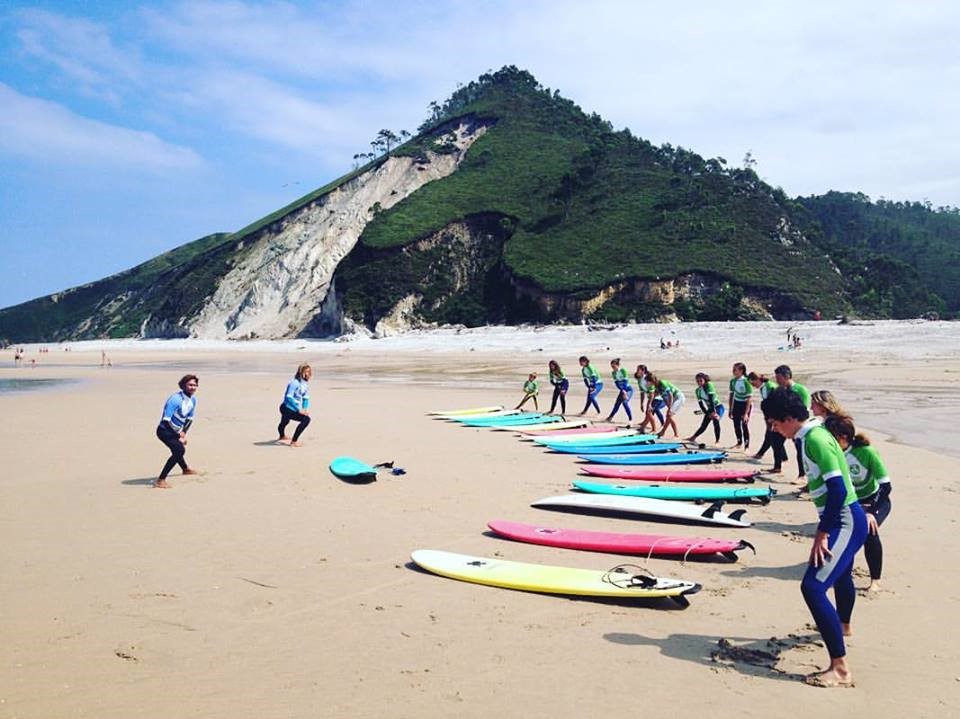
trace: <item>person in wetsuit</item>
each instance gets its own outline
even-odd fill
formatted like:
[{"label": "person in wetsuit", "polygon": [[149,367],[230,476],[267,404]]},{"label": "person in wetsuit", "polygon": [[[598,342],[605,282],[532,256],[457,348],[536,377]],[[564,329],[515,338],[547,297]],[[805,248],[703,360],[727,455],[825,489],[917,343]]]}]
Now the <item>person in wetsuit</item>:
[{"label": "person in wetsuit", "polygon": [[621,367],[620,359],[617,358],[610,361],[612,373],[612,378],[618,390],[617,399],[606,421],[612,421],[622,405],[629,421],[632,421],[632,412],[630,406],[630,401],[633,395],[633,389],[628,378],[627,371]]},{"label": "person in wetsuit", "polygon": [[552,414],[559,400],[561,408],[561,414],[566,414],[566,394],[569,389],[569,381],[565,376],[563,371],[554,359],[548,362],[549,380],[554,389],[550,408],[547,414]]},{"label": "person in wetsuit", "polygon": [[697,385],[696,396],[703,418],[700,426],[694,434],[686,440],[690,442],[695,442],[699,436],[703,433],[712,421],[715,435],[715,443],[719,443],[721,430],[720,419],[723,408],[719,400],[715,387],[708,374],[701,372],[695,375]]},{"label": "person in wetsuit", "polygon": [[187,439],[186,435],[193,421],[197,404],[195,396],[199,383],[197,375],[187,374],[182,377],[178,383],[180,390],[169,397],[165,402],[160,422],[156,429],[156,437],[172,452],[152,486],[156,488],[169,488],[166,478],[175,465],[179,465],[183,475],[193,475],[199,473],[187,465],[185,458]]},{"label": "person in wetsuit", "polygon": [[[801,396],[790,388],[778,387],[762,402],[762,411],[770,419],[772,428],[788,439],[798,440],[809,486],[810,497],[820,517],[809,556],[809,562],[801,584],[801,591],[829,653],[830,665],[827,670],[810,675],[805,679],[808,683],[824,687],[853,686],[853,677],[846,659],[844,636],[850,633],[850,626],[856,595],[852,574],[853,562],[867,535],[867,520],[851,480],[847,462],[842,449],[829,431],[823,427],[819,418],[811,417]],[[837,607],[828,600],[827,591],[833,587]]]},{"label": "person in wetsuit", "polygon": [[[281,418],[277,428],[279,436],[277,442],[285,443],[292,447],[300,447],[299,438],[312,421],[309,415],[310,400],[309,393],[309,381],[312,376],[312,367],[308,364],[302,364],[297,369],[296,373],[287,385],[282,403],[279,408]],[[291,439],[286,436],[285,431],[287,426],[291,421],[296,422],[297,426]]]},{"label": "person in wetsuit", "polygon": [[579,362],[584,383],[588,391],[586,402],[584,407],[580,415],[584,415],[591,406],[599,413],[600,409],[597,398],[603,388],[603,383],[600,379],[600,375],[590,362],[586,356],[580,356]]}]

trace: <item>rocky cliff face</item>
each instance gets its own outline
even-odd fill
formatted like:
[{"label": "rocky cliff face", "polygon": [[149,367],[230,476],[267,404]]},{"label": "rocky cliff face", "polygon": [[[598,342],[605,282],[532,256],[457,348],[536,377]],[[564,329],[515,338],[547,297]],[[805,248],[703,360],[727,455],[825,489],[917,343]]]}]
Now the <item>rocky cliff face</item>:
[{"label": "rocky cliff face", "polygon": [[[378,167],[351,180],[330,193],[293,212],[247,241],[252,243],[242,258],[220,281],[215,292],[196,318],[186,325],[191,336],[220,339],[277,338],[297,336],[319,315],[330,290],[334,272],[341,261],[355,246],[366,225],[376,212],[390,208],[429,182],[445,177],[455,171],[468,149],[488,128],[483,122],[465,120],[444,131],[444,143],[455,145],[456,150],[439,153],[426,152],[426,160],[407,157],[390,157]],[[325,313],[332,312],[328,303]]]}]

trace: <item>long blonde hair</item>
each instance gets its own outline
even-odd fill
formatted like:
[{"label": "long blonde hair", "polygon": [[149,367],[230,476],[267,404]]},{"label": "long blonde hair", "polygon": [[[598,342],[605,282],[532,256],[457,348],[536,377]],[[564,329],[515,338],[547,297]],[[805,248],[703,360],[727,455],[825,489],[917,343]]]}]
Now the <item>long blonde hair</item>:
[{"label": "long blonde hair", "polygon": [[295,374],[295,378],[302,381],[304,380],[304,373],[308,370],[312,370],[311,365],[307,364],[302,364],[298,366]]},{"label": "long blonde hair", "polygon": [[811,403],[815,403],[821,406],[825,410],[828,415],[834,415],[849,418],[850,416],[831,392],[827,390],[820,390],[812,393],[810,397]]}]

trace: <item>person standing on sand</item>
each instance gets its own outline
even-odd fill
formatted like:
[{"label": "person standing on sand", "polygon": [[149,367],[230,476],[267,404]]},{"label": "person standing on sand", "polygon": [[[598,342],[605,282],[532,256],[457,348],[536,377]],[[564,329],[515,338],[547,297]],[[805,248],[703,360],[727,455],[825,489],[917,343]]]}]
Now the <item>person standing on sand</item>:
[{"label": "person standing on sand", "polygon": [[[775,370],[775,380],[779,387],[791,390],[800,397],[804,405],[809,412],[811,408],[811,395],[805,386],[794,381],[792,377],[792,371],[790,367],[786,365],[780,365]],[[795,441],[799,474],[797,480],[798,484],[805,484],[805,467],[801,455],[801,447],[799,442]]]},{"label": "person standing on sand", "polygon": [[695,375],[697,386],[696,395],[703,418],[700,426],[696,432],[685,441],[694,443],[707,428],[712,421],[715,437],[715,443],[719,443],[721,430],[720,423],[723,407],[720,403],[715,387],[708,374],[701,372]]},{"label": "person standing on sand", "polygon": [[748,424],[751,404],[752,387],[746,376],[746,365],[740,361],[732,365],[733,376],[729,383],[729,398],[730,416],[733,423],[737,442],[731,449],[749,448],[750,437]]},{"label": "person standing on sand", "polygon": [[663,402],[656,394],[656,389],[648,382],[647,378],[649,371],[647,365],[639,364],[633,376],[637,381],[640,399],[640,411],[645,415],[638,428],[641,432],[649,425],[652,432],[656,432],[655,416],[663,423],[663,416],[662,412]]},{"label": "person standing on sand", "polygon": [[685,400],[683,393],[672,383],[666,380],[660,379],[652,373],[647,375],[647,380],[661,397],[666,411],[663,424],[657,436],[663,438],[668,428],[672,428],[674,432],[674,437],[679,437],[679,431],[674,416],[683,407]]},{"label": "person standing on sand", "polygon": [[171,455],[164,465],[160,474],[153,484],[154,488],[169,488],[166,478],[175,465],[179,465],[183,475],[192,475],[199,474],[196,470],[189,468],[185,460],[185,453],[187,441],[186,435],[193,421],[197,403],[195,396],[199,383],[196,375],[188,374],[182,377],[178,383],[180,390],[169,397],[164,406],[161,420],[156,430],[156,435],[170,451]]},{"label": "person standing on sand", "polygon": [[[279,436],[277,441],[293,447],[300,447],[299,439],[311,420],[309,413],[310,400],[309,395],[309,381],[312,376],[312,367],[308,364],[302,364],[297,369],[295,375],[286,388],[283,401],[280,406],[281,419],[277,428]],[[292,420],[298,423],[292,439],[287,438],[285,431],[287,426]]]},{"label": "person standing on sand", "polygon": [[810,410],[814,416],[824,419],[830,415],[837,415],[843,417],[849,417],[849,415],[831,392],[827,390],[819,390],[810,394]]},{"label": "person standing on sand", "polygon": [[588,409],[593,406],[599,414],[600,409],[597,398],[603,388],[603,383],[598,372],[590,363],[589,359],[585,356],[580,356],[579,362],[584,383],[588,391],[586,402],[580,416],[585,415]]},{"label": "person standing on sand", "polygon": [[[844,636],[850,634],[850,626],[856,595],[852,574],[853,562],[867,535],[867,520],[850,477],[847,461],[839,444],[818,418],[811,417],[800,395],[784,387],[778,387],[762,402],[762,410],[771,421],[771,427],[785,437],[799,442],[809,484],[810,495],[819,515],[819,522],[809,556],[809,563],[801,583],[801,591],[829,653],[830,665],[827,670],[806,676],[805,683],[822,687],[853,687],[853,676],[847,663]],[[833,586],[837,607],[828,600],[827,592]]]},{"label": "person standing on sand", "polygon": [[[752,456],[754,460],[761,460],[767,449],[772,448],[774,456],[774,466],[767,472],[777,474],[782,473],[782,464],[787,458],[784,437],[771,429],[769,419],[764,415],[765,433],[764,441],[757,453]],[[778,385],[773,380],[769,380],[766,375],[750,372],[747,377],[753,388],[758,390],[761,400],[761,404]]]},{"label": "person standing on sand", "polygon": [[559,365],[554,359],[548,362],[549,380],[554,389],[550,408],[547,414],[552,414],[559,400],[561,407],[561,415],[566,414],[566,404],[565,397],[569,387],[569,382]]},{"label": "person standing on sand", "polygon": [[520,410],[526,402],[531,399],[533,400],[535,410],[538,410],[538,402],[537,397],[539,389],[539,385],[536,373],[530,373],[523,386],[524,397],[514,409]]},{"label": "person standing on sand", "polygon": [[618,390],[618,395],[615,403],[606,421],[612,421],[622,405],[624,409],[629,422],[632,422],[632,412],[629,403],[633,394],[633,390],[630,384],[626,370],[621,367],[620,359],[617,358],[610,361],[612,373],[612,378]]},{"label": "person standing on sand", "polygon": [[859,502],[866,514],[868,531],[864,544],[864,552],[871,579],[867,592],[879,591],[883,559],[883,550],[878,529],[889,515],[892,507],[889,497],[893,488],[884,463],[866,436],[857,432],[852,420],[846,415],[830,414],[824,421],[824,426],[835,438],[844,451],[851,477]]}]

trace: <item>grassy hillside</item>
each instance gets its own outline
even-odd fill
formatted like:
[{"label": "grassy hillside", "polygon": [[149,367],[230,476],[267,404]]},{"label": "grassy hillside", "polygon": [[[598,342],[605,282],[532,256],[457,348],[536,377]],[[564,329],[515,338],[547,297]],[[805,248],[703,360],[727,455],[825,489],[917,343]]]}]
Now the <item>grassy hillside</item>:
[{"label": "grassy hillside", "polygon": [[185,281],[198,288],[207,282],[201,275],[189,274],[188,270],[199,257],[232,246],[230,233],[215,233],[176,248],[131,269],[92,283],[0,310],[0,337],[24,341],[47,341],[65,338],[127,337],[136,335],[143,320],[169,300],[169,293],[162,291],[180,276],[189,275]]},{"label": "grassy hillside", "polygon": [[797,297],[803,304],[833,311],[843,306],[843,284],[824,253],[795,233],[788,245],[779,241],[781,219],[793,220],[792,206],[783,193],[761,182],[751,170],[727,169],[723,160],[706,160],[681,148],[655,147],[625,131],[615,133],[609,124],[540,85],[529,73],[508,67],[456,91],[426,129],[456,117],[476,117],[496,122],[475,144],[456,173],[442,182],[432,183],[378,217],[367,228],[360,241],[371,249],[408,244],[466,216],[497,213],[517,226],[504,249],[508,270],[550,292],[574,292],[602,287],[623,278],[657,279],[689,272],[706,272],[740,285],[777,289]]}]

